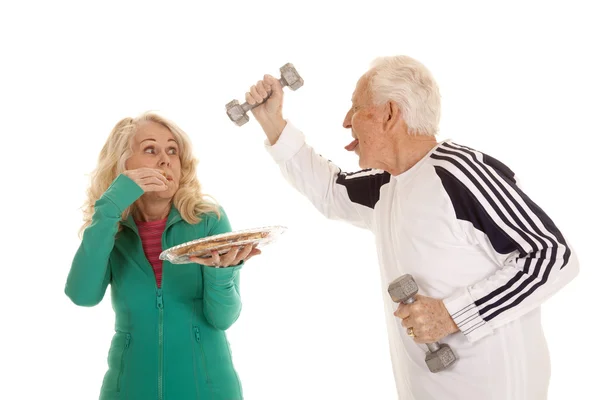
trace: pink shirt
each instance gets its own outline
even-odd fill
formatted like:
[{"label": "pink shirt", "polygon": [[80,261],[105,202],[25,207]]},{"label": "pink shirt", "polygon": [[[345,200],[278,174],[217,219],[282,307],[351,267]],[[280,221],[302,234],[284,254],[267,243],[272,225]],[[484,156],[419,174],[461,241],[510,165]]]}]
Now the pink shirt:
[{"label": "pink shirt", "polygon": [[166,226],[167,219],[166,218],[162,220],[146,222],[140,221],[136,221],[144,252],[154,271],[157,283],[157,287],[161,288],[162,276],[162,262],[159,258],[159,256],[162,251],[162,242],[161,244],[162,235]]}]

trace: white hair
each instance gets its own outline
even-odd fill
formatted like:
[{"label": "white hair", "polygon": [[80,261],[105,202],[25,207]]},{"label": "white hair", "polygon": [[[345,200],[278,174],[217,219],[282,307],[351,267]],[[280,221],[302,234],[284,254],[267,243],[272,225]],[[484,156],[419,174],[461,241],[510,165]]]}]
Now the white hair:
[{"label": "white hair", "polygon": [[409,134],[433,136],[437,134],[440,117],[440,106],[441,100],[438,86],[429,70],[420,62],[410,57],[401,55],[397,56],[378,57],[371,62],[370,88],[374,103],[379,106],[390,100],[395,101],[401,110],[403,118],[407,125]]}]

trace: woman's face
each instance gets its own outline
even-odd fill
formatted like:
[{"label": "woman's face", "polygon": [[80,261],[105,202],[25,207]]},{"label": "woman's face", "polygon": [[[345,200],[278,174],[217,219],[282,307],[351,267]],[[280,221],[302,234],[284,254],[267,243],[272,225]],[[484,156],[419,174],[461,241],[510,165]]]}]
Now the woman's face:
[{"label": "woman's face", "polygon": [[181,164],[179,152],[179,145],[170,130],[161,124],[151,121],[145,121],[138,124],[132,145],[132,155],[126,162],[126,169],[130,170],[140,168],[153,168],[164,172],[169,182],[167,191],[159,192],[151,192],[156,196],[160,198],[172,198],[178,190],[181,177]]}]

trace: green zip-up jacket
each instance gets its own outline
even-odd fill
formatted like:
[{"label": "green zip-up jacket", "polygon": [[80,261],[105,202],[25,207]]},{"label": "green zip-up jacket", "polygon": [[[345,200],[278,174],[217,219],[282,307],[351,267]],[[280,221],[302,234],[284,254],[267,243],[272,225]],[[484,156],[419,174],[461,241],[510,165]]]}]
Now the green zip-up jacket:
[{"label": "green zip-up jacket", "polygon": [[[108,369],[103,379],[100,400],[243,400],[241,384],[233,365],[228,341],[225,332],[237,319],[241,310],[239,287],[239,276],[242,265],[225,268],[206,267],[198,264],[172,264],[164,260],[161,289],[157,286],[153,270],[145,255],[136,225],[131,216],[125,220],[121,219],[122,213],[144,193],[132,179],[120,174],[96,203],[91,225],[84,231],[83,238],[74,258],[66,283],[65,294],[76,304],[82,306],[95,306],[102,300],[110,282],[112,305],[115,312],[115,331],[108,354]],[[200,223],[192,225],[184,221],[174,206],[170,212],[162,239],[164,249],[195,239],[231,231],[229,220],[222,208],[220,219],[213,213],[203,215]],[[124,229],[118,231],[120,222]]]}]

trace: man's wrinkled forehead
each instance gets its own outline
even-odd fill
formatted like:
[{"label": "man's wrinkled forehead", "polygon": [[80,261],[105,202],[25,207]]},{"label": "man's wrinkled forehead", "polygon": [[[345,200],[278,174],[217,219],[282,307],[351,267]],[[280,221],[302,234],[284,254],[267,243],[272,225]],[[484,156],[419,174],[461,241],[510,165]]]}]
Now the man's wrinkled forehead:
[{"label": "man's wrinkled forehead", "polygon": [[368,71],[368,72],[361,76],[357,82],[355,89],[352,96],[352,101],[356,103],[357,102],[364,102],[369,100],[370,96],[370,79],[373,73],[372,71]]}]

